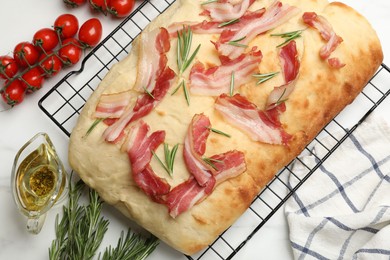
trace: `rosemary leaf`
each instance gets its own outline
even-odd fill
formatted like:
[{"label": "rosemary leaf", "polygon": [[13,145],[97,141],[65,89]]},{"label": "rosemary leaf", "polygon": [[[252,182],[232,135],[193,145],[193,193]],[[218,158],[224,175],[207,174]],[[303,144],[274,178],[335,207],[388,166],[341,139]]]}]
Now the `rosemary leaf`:
[{"label": "rosemary leaf", "polygon": [[271,73],[257,74],[253,74],[252,76],[258,79],[259,79],[256,84],[258,85],[263,83],[271,79],[276,76],[279,72],[269,72]]},{"label": "rosemary leaf", "polygon": [[235,79],[234,75],[234,71],[233,70],[231,76],[230,87],[229,92],[230,96],[233,96],[234,92],[234,87],[235,89],[234,83],[234,79]]},{"label": "rosemary leaf", "polygon": [[184,83],[184,79],[183,81],[181,81],[179,85],[175,88],[171,95],[174,95],[180,88],[180,86],[181,88]]},{"label": "rosemary leaf", "polygon": [[209,1],[202,2],[201,5],[205,5],[209,4],[220,1],[218,0],[207,0]]},{"label": "rosemary leaf", "polygon": [[201,44],[199,44],[191,56],[188,60],[185,60],[184,64],[181,71],[184,72],[188,67],[194,59],[199,50],[201,46]]},{"label": "rosemary leaf", "polygon": [[208,127],[208,128],[210,131],[215,133],[218,134],[225,136],[229,138],[232,136],[219,130],[211,127]]},{"label": "rosemary leaf", "polygon": [[234,18],[236,19],[233,19],[229,21],[221,23],[217,26],[220,28],[223,27],[239,22],[239,18]]},{"label": "rosemary leaf", "polygon": [[277,106],[282,103],[286,101],[287,101],[287,97],[286,99],[282,99],[286,92],[286,88],[285,88],[282,93],[281,95],[275,103],[275,106]]},{"label": "rosemary leaf", "polygon": [[151,92],[144,87],[143,88],[144,90],[146,94],[148,94],[152,99],[156,99],[155,98]]},{"label": "rosemary leaf", "polygon": [[245,36],[236,40],[229,41],[228,44],[233,46],[246,48],[249,46],[247,45],[238,43],[247,37]]},{"label": "rosemary leaf", "polygon": [[94,129],[97,125],[105,119],[106,118],[99,118],[97,119],[96,119],[87,131],[85,135],[83,136],[86,137],[94,130]]},{"label": "rosemary leaf", "polygon": [[190,98],[189,94],[188,89],[183,79],[183,88],[186,101],[188,106],[190,105]]}]

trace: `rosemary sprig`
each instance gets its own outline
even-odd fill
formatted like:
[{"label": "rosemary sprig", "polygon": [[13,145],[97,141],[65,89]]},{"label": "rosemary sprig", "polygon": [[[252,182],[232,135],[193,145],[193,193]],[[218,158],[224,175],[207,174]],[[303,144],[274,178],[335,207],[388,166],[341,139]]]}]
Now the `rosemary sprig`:
[{"label": "rosemary sprig", "polygon": [[173,176],[173,170],[175,157],[178,149],[178,145],[180,144],[176,144],[170,151],[168,144],[164,143],[164,151],[165,165],[162,161],[153,150],[152,152],[153,156],[154,156],[164,169],[170,176]]},{"label": "rosemary sprig", "polygon": [[259,79],[256,84],[257,85],[261,84],[271,79],[276,76],[279,72],[269,72],[271,73],[257,74],[253,74],[252,76],[258,79]]},{"label": "rosemary sprig", "polygon": [[231,138],[231,135],[228,134],[217,129],[211,127],[207,127],[210,131],[220,135],[222,135],[226,137]]},{"label": "rosemary sprig", "polygon": [[245,36],[236,40],[229,41],[227,44],[238,47],[246,48],[249,46],[244,44],[238,43],[247,37]]},{"label": "rosemary sprig", "polygon": [[233,96],[234,92],[234,87],[235,89],[234,82],[235,78],[234,71],[232,71],[231,76],[230,86],[229,91],[230,96]]},{"label": "rosemary sprig", "polygon": [[205,1],[201,3],[201,5],[205,5],[209,4],[220,1],[218,0],[207,0],[209,1]]},{"label": "rosemary sprig", "polygon": [[[69,179],[69,198],[68,205],[63,207],[63,216],[59,222],[59,213],[56,217],[55,224],[55,233],[56,237],[52,242],[49,252],[49,260],[68,259],[81,259],[85,260],[92,259],[101,243],[108,228],[109,221],[101,217],[102,202],[97,192],[89,188],[89,205],[80,205],[79,200],[85,186],[82,180],[73,185],[72,174]],[[129,231],[124,241],[123,238],[123,231],[116,248],[106,248],[103,259],[144,259],[154,250],[158,243],[157,239],[154,237],[147,239],[142,238],[138,235],[133,234]],[[116,256],[125,256],[123,257],[116,258]]]},{"label": "rosemary sprig", "polygon": [[98,120],[97,118],[89,128],[84,136],[85,137],[87,137],[94,129],[98,124],[102,122],[105,118],[98,118]]},{"label": "rosemary sprig", "polygon": [[239,22],[239,18],[235,18],[235,19],[230,20],[219,24],[218,26],[219,28],[223,27]]},{"label": "rosemary sprig", "polygon": [[106,233],[109,222],[100,216],[102,203],[96,191],[90,189],[89,194],[89,205],[85,206],[78,204],[84,184],[80,181],[73,187],[72,183],[70,180],[69,189],[69,205],[63,207],[63,216],[60,222],[58,222],[58,214],[56,218],[56,238],[52,243],[49,249],[49,257],[51,260],[58,259],[92,259],[101,243],[105,233]]},{"label": "rosemary sprig", "polygon": [[291,41],[295,39],[300,38],[302,33],[305,30],[298,30],[290,32],[275,34],[271,34],[271,36],[275,36],[280,37],[285,39],[285,41],[277,46],[277,48],[281,47],[285,45]]},{"label": "rosemary sprig", "polygon": [[221,163],[223,163],[223,161],[207,157],[203,157],[203,161],[207,163],[209,165],[215,170],[218,171],[218,169],[215,165],[214,163],[216,162]]},{"label": "rosemary sprig", "polygon": [[153,236],[151,238],[147,239],[142,238],[141,236],[134,233],[129,229],[125,238],[124,237],[124,232],[122,231],[119,239],[116,248],[108,247],[105,251],[102,258],[100,258],[100,254],[98,259],[107,260],[114,260],[118,259],[125,260],[143,260],[156,248],[159,243],[157,238]]},{"label": "rosemary sprig", "polygon": [[201,44],[200,43],[190,57],[190,53],[192,42],[192,31],[190,27],[190,26],[185,27],[184,25],[182,30],[177,32],[178,39],[177,48],[177,62],[179,70],[179,75],[181,75],[188,67],[194,59],[199,50],[201,46]]}]

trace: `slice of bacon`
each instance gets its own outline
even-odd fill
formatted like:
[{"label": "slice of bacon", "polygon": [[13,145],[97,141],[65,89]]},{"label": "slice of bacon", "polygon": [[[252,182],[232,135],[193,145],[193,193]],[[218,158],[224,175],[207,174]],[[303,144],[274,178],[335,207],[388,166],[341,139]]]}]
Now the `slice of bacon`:
[{"label": "slice of bacon", "polygon": [[126,109],[130,102],[131,97],[132,95],[130,91],[124,91],[126,92],[122,92],[111,94],[102,94],[95,110],[94,115],[95,118],[119,118],[123,113]]},{"label": "slice of bacon", "polygon": [[258,19],[254,19],[247,23],[240,30],[234,31],[226,30],[226,32],[222,33],[221,37],[215,44],[216,47],[220,55],[228,57],[230,59],[234,59],[243,54],[244,48],[231,45],[226,42],[230,41],[244,38],[239,42],[242,44],[247,45],[258,35],[266,32],[288,21],[299,12],[299,9],[296,7],[283,4],[279,1],[276,1],[268,7],[263,15]]},{"label": "slice of bacon", "polygon": [[263,111],[258,109],[257,106],[249,101],[244,97],[239,94],[237,94],[232,97],[223,94],[216,99],[215,107],[228,122],[245,132],[250,136],[252,140],[270,144],[281,144],[286,145],[292,136],[285,132],[279,119],[279,114],[285,111],[285,104],[282,103],[270,110]]},{"label": "slice of bacon", "polygon": [[184,26],[190,26],[192,32],[198,34],[220,34],[224,31],[230,30],[234,32],[239,30],[252,21],[261,17],[265,13],[265,8],[254,11],[248,11],[241,17],[237,23],[233,23],[225,26],[220,26],[221,22],[209,21],[205,20],[199,23],[197,22],[177,22],[170,25],[167,29],[169,33],[171,38],[177,37],[177,32],[182,30]]},{"label": "slice of bacon", "polygon": [[223,93],[227,93],[230,91],[231,77],[233,71],[234,73],[234,87],[237,88],[251,80],[251,76],[257,69],[262,57],[261,51],[252,51],[246,54],[242,54],[238,57],[236,59],[230,60],[221,59],[221,65],[206,69],[202,63],[197,62],[191,69],[189,80],[190,80],[190,91],[195,94],[213,96],[218,96]]},{"label": "slice of bacon", "polygon": [[156,150],[158,146],[164,142],[165,136],[165,131],[158,131],[154,132],[148,136],[149,126],[141,120],[130,129],[127,139],[123,145],[122,149],[126,151],[131,165],[133,178],[137,185],[148,195],[157,202],[161,201],[159,196],[167,194],[170,190],[170,186],[166,181],[155,174],[150,166],[150,162],[153,155],[152,152]]},{"label": "slice of bacon", "polygon": [[166,54],[170,49],[170,37],[168,32],[166,28],[161,27],[152,31],[147,33],[143,33],[140,35],[138,67],[137,72],[137,78],[134,89],[141,91],[143,91],[145,87],[149,92],[152,92],[157,80],[163,71],[164,71],[167,64],[167,59]]},{"label": "slice of bacon", "polygon": [[213,177],[215,170],[201,158],[205,152],[206,148],[206,141],[209,134],[209,129],[211,125],[208,117],[202,114],[196,114],[193,118],[191,123],[188,129],[186,137],[184,143],[184,149],[183,154],[186,165],[188,170],[196,179],[200,186],[206,186],[209,182],[213,185],[215,184],[215,180]]},{"label": "slice of bacon", "polygon": [[123,132],[127,125],[134,121],[143,117],[150,113],[155,106],[161,101],[166,94],[176,74],[167,66],[164,71],[160,74],[158,79],[156,80],[156,84],[154,88],[151,92],[152,96],[146,93],[139,96],[134,107],[131,109],[127,109],[118,120],[107,128],[103,134],[103,136],[107,142],[112,142],[117,143],[123,136]]},{"label": "slice of bacon", "polygon": [[278,105],[278,103],[285,101],[290,95],[293,91],[295,87],[296,81],[299,71],[300,66],[300,62],[298,56],[298,52],[296,46],[296,41],[290,41],[289,43],[281,48],[279,55],[280,60],[285,83],[281,86],[275,87],[269,96],[267,102],[267,109],[271,109]]},{"label": "slice of bacon", "polygon": [[331,54],[339,45],[339,44],[343,42],[342,38],[336,34],[331,25],[325,17],[318,15],[314,12],[305,12],[302,17],[304,22],[311,27],[315,28],[319,31],[321,36],[327,43],[321,47],[320,52],[320,57],[325,60],[327,59],[330,66],[336,68],[341,68],[346,65],[342,63],[338,58],[332,58],[329,60]]},{"label": "slice of bacon", "polygon": [[233,20],[242,17],[249,7],[253,4],[254,0],[243,0],[239,3],[235,4],[230,3],[228,0],[219,0],[219,1],[205,5],[201,5],[204,10],[200,15],[205,15],[211,17],[211,21],[222,22]]},{"label": "slice of bacon", "polygon": [[187,181],[173,188],[167,195],[165,200],[169,210],[170,215],[174,218],[186,211],[206,198],[212,192],[213,188],[228,179],[238,176],[246,170],[246,166],[244,154],[238,151],[231,151],[210,157],[215,161],[214,165],[218,170],[214,174],[217,184],[207,183],[205,187],[200,186],[194,177],[190,177]]},{"label": "slice of bacon", "polygon": [[182,213],[193,207],[197,203],[198,203],[208,196],[212,191],[214,185],[210,184],[205,187],[200,186],[194,177],[190,177],[187,181],[180,184],[171,190],[167,195],[165,199],[165,203],[167,206],[171,217],[175,218]]}]

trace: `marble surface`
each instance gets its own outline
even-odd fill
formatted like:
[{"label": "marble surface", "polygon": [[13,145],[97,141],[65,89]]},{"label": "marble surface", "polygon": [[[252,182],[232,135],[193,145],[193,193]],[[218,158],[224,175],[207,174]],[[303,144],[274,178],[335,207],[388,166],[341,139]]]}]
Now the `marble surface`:
[{"label": "marble surface", "polygon": [[[25,218],[18,213],[12,198],[10,186],[10,178],[13,159],[17,151],[26,141],[39,132],[47,132],[53,141],[61,158],[70,169],[66,163],[68,139],[61,131],[38,107],[38,100],[67,73],[69,69],[62,72],[56,77],[46,81],[43,89],[27,98],[23,104],[11,110],[0,112],[0,259],[48,259],[48,248],[54,236],[54,225],[55,215],[62,210],[58,205],[48,215],[44,227],[39,235],[29,235],[25,228]],[[31,1],[19,0],[2,1],[1,5],[0,26],[1,41],[0,46],[0,55],[11,54],[14,47],[18,42],[31,39],[35,31],[44,27],[50,27],[57,16],[66,12],[72,12],[79,18],[80,22],[86,20],[92,15],[86,6],[82,8],[69,10],[63,4],[61,0],[52,1],[48,0]],[[288,238],[288,229],[282,208],[273,216],[235,257],[234,259],[257,259],[261,257],[265,259],[292,259]],[[390,24],[390,1],[386,0],[365,1],[361,0],[344,0],[343,2],[350,5],[367,17],[377,31],[382,43],[385,55],[384,63],[390,65],[390,37],[387,29]],[[102,247],[111,244],[115,244],[121,230],[126,229],[127,220],[109,206],[104,206],[104,215],[111,220],[109,230],[103,242]],[[166,246],[162,243],[149,259],[185,259],[185,257]],[[119,24],[119,20],[99,16],[103,22],[104,30],[104,35],[106,35]],[[386,117],[390,108],[390,100],[386,100],[374,113]],[[82,73],[79,77],[83,77]]]}]

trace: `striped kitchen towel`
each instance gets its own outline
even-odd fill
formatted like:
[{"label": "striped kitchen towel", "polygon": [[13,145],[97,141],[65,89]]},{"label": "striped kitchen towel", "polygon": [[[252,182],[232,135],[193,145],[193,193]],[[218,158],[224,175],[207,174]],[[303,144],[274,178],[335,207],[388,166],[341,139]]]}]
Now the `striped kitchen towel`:
[{"label": "striped kitchen towel", "polygon": [[[298,190],[286,203],[285,210],[289,227],[291,245],[295,259],[390,259],[390,129],[383,120],[369,118],[369,120],[358,127],[353,133]],[[300,177],[308,172],[302,163],[297,162],[293,167],[294,174]],[[301,158],[302,162],[309,166],[316,165],[316,159],[314,155]],[[324,152],[323,146],[317,145],[312,152],[319,155]],[[291,175],[289,182],[292,187],[296,185],[297,179]],[[326,145],[334,139],[320,142]]]}]

